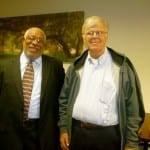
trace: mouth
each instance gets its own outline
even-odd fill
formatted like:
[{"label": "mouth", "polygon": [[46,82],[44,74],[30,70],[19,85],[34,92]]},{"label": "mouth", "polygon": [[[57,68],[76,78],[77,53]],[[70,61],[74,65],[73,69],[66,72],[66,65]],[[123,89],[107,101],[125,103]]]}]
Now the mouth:
[{"label": "mouth", "polygon": [[99,42],[91,42],[91,44],[97,44]]},{"label": "mouth", "polygon": [[97,42],[91,42],[91,45],[96,46],[100,43]]},{"label": "mouth", "polygon": [[31,52],[35,52],[35,51],[39,50],[39,47],[35,47],[31,46],[29,48]]},{"label": "mouth", "polygon": [[94,44],[99,44],[101,42],[98,40],[93,40],[89,43]]}]

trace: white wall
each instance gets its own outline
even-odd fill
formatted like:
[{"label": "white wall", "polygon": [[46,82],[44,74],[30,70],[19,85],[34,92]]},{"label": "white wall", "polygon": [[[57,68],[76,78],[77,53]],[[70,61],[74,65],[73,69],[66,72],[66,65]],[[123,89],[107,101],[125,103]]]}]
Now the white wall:
[{"label": "white wall", "polygon": [[85,17],[93,15],[98,15],[103,17],[108,20],[110,25],[110,29],[108,45],[116,50],[125,54],[131,59],[136,68],[140,78],[142,87],[145,108],[147,112],[150,112],[150,95],[149,91],[150,77],[150,71],[149,67],[150,63],[150,33],[150,0],[1,0],[0,11],[0,17],[4,17],[19,16],[41,14],[54,13],[72,11],[76,11],[83,10],[85,13]]}]

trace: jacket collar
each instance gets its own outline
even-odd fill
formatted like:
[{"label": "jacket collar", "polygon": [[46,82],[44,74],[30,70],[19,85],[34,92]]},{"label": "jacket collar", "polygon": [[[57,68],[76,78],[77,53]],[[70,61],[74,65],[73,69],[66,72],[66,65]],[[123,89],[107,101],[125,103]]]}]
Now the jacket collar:
[{"label": "jacket collar", "polygon": [[[111,55],[114,62],[115,63],[120,66],[126,61],[126,56],[123,55],[115,51],[111,48],[107,47],[107,48]],[[84,51],[83,54],[74,61],[75,70],[77,70],[83,66],[86,58],[88,54],[88,49]]]}]

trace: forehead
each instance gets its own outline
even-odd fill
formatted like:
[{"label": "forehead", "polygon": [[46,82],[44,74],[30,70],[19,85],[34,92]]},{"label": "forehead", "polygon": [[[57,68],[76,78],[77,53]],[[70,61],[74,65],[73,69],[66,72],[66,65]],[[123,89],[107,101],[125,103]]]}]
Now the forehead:
[{"label": "forehead", "polygon": [[108,23],[103,19],[99,17],[95,16],[91,17],[90,17],[86,19],[82,27],[82,31],[83,33],[91,28],[98,28],[99,30],[103,30],[108,31]]},{"label": "forehead", "polygon": [[92,23],[90,24],[88,24],[85,29],[85,31],[92,30],[92,29],[105,30],[106,32],[107,28],[106,25],[103,23],[95,23],[97,24]]},{"label": "forehead", "polygon": [[36,28],[31,28],[33,29],[29,29],[26,33],[26,36],[33,36],[42,37],[43,39],[44,35],[43,33],[40,29]]}]

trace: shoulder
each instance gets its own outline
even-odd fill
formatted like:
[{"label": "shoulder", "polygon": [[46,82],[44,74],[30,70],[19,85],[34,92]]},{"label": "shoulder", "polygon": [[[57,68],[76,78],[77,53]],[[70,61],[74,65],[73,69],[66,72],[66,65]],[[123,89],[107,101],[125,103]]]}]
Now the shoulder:
[{"label": "shoulder", "polygon": [[62,75],[63,78],[64,74],[64,71],[65,73],[63,66],[63,62],[56,58],[45,55],[42,55],[42,65],[43,67],[48,69],[49,68],[52,72],[52,70],[60,75]]},{"label": "shoulder", "polygon": [[60,60],[56,58],[50,56],[44,55],[42,55],[42,59],[44,63],[45,62],[52,64],[54,64],[57,65],[55,64],[61,65],[64,63]]},{"label": "shoulder", "polygon": [[107,47],[107,48],[110,53],[112,57],[113,61],[119,65],[125,65],[125,64],[131,67],[131,68],[135,68],[134,67],[130,59],[124,54],[122,54],[113,49],[109,47]]},{"label": "shoulder", "polygon": [[18,55],[8,55],[4,56],[0,56],[0,64],[2,65],[6,65],[11,63],[12,62],[16,61],[17,62],[18,61],[20,56]]},{"label": "shoulder", "polygon": [[124,61],[126,56],[109,47],[107,47],[107,48],[111,55],[114,62],[119,65],[122,65]]}]

